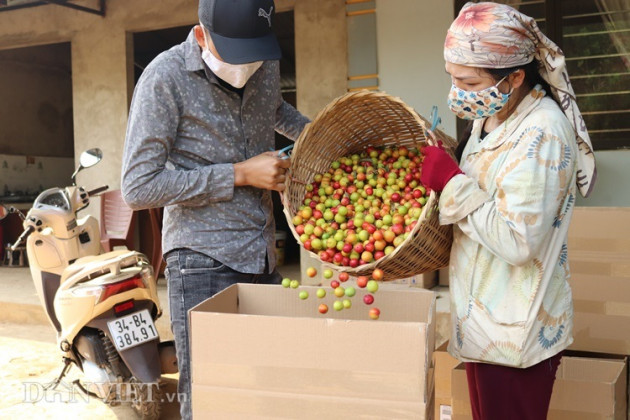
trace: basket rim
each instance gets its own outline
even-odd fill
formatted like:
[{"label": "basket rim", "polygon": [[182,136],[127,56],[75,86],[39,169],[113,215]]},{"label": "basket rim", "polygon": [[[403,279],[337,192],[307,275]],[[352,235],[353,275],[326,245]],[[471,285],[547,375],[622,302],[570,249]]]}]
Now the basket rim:
[{"label": "basket rim", "polygon": [[[375,269],[394,259],[414,237],[431,216],[437,217],[439,194],[432,190],[415,225],[403,242],[396,247],[392,253],[370,263],[352,267],[339,265],[321,260],[317,253],[310,250],[306,250],[300,240],[292,220],[298,210],[293,211],[289,196],[289,190],[288,185],[281,195],[284,213],[290,230],[300,247],[305,249],[310,258],[314,258],[325,267],[357,276],[366,271]],[[295,143],[293,154],[298,155],[303,145],[313,130],[318,127],[319,121],[343,102],[363,97],[371,97],[382,98],[395,103],[404,109],[422,129],[426,133],[429,122],[422,117],[412,108],[398,97],[390,95],[382,91],[359,90],[347,93],[336,98],[319,111],[314,119],[309,123],[305,127]],[[451,146],[456,142],[441,130],[433,130],[438,138],[452,139]],[[433,140],[430,135],[425,135],[426,144],[434,145]],[[310,183],[310,180],[303,180],[302,182]],[[295,182],[294,179],[288,182]]]}]

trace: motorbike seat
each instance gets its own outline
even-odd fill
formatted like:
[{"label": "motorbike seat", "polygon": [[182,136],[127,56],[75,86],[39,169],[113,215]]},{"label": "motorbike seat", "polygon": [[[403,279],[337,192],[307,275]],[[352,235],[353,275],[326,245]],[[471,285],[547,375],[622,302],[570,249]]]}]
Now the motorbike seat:
[{"label": "motorbike seat", "polygon": [[128,265],[136,265],[138,258],[147,258],[135,251],[125,250],[117,250],[94,256],[88,256],[77,259],[74,263],[70,264],[62,273],[61,279],[61,283],[65,282],[68,278],[75,276],[80,276],[82,277],[90,275],[92,273],[107,270],[107,267],[113,264],[118,264],[127,259],[131,259],[132,264],[125,264]]}]

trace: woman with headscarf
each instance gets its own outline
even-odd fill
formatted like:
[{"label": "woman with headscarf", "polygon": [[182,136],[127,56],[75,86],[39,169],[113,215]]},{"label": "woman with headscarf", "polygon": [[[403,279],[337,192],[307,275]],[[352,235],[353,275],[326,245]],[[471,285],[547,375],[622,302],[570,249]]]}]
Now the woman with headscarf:
[{"label": "woman with headscarf", "polygon": [[545,419],[561,354],[572,342],[572,294],[568,283],[567,234],[577,191],[586,196],[590,193],[596,176],[592,147],[569,80],[562,51],[540,31],[533,19],[508,6],[494,3],[467,3],[449,29],[444,46],[445,66],[453,81],[448,99],[449,107],[460,118],[473,120],[471,135],[458,147],[459,165],[439,146],[426,148],[421,181],[432,190],[441,191],[439,206],[441,224],[454,224],[454,237],[449,268],[453,331],[448,350],[455,357],[465,362],[474,418],[487,420],[508,419]]}]

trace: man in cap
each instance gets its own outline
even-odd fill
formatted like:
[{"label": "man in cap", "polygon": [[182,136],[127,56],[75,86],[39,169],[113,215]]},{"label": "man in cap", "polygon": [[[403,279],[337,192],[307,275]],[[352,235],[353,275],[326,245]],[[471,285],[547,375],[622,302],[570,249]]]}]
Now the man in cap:
[{"label": "man in cap", "polygon": [[180,375],[179,390],[182,418],[191,418],[189,340],[187,310],[233,283],[278,283],[280,277],[275,268],[275,229],[272,208],[271,190],[282,191],[289,162],[274,152],[274,130],[295,141],[308,120],[282,99],[280,91],[279,59],[281,54],[273,29],[275,8],[272,0],[200,0],[198,12],[200,24],[194,27],[185,42],[159,55],[147,66],[136,86],[130,112],[122,167],[122,193],[127,204],[136,210],[164,206],[163,238],[172,328],[175,338]]}]

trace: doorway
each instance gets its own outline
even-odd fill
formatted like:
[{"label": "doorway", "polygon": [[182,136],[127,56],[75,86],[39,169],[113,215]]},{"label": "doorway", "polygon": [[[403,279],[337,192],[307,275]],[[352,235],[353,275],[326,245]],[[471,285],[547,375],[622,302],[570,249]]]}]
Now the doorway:
[{"label": "doorway", "polygon": [[17,202],[31,202],[40,191],[53,186],[66,185],[74,168],[74,146],[72,92],[71,54],[70,43],[60,43],[40,46],[12,49],[0,51],[0,89],[3,99],[0,103],[0,154],[0,197],[4,200],[13,200]]},{"label": "doorway", "polygon": [[[2,97],[0,104],[0,179],[0,202],[26,212],[40,192],[51,187],[67,185],[74,169],[74,143],[72,93],[71,47],[70,42],[11,49],[0,51],[0,90]],[[0,223],[0,255],[5,243],[12,243],[22,231],[22,223],[17,214],[11,214]]]}]

